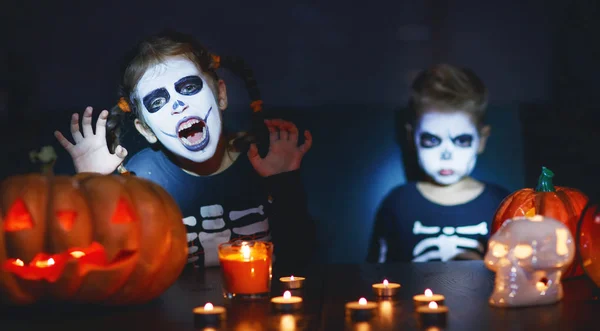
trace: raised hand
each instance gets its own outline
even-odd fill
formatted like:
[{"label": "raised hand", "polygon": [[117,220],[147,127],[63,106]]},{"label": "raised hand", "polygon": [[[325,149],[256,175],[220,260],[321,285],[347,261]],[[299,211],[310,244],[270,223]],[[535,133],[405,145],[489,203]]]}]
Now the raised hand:
[{"label": "raised hand", "polygon": [[305,142],[298,147],[298,130],[294,123],[278,119],[273,120],[265,120],[265,123],[270,133],[270,144],[268,154],[263,158],[259,155],[258,150],[255,144],[251,144],[248,154],[249,159],[254,168],[261,176],[266,177],[280,173],[296,170],[300,168],[302,158],[312,145],[312,136],[308,130],[304,131]]},{"label": "raised hand", "polygon": [[96,125],[95,135],[92,128],[92,118],[93,108],[88,106],[83,113],[82,124],[82,132],[80,131],[79,120],[79,114],[75,113],[72,115],[70,127],[71,134],[75,144],[73,144],[59,131],[54,132],[55,137],[71,156],[77,173],[86,172],[95,172],[105,174],[111,174],[122,163],[127,154],[127,150],[123,147],[119,145],[116,149],[114,155],[109,151],[106,140],[106,123],[108,115],[108,110],[103,110],[99,116]]}]

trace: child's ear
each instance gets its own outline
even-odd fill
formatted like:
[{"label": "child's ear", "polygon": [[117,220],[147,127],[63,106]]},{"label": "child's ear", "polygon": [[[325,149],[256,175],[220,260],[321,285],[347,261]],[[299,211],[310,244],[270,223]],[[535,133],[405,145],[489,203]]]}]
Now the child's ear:
[{"label": "child's ear", "polygon": [[491,126],[489,125],[485,125],[480,129],[479,134],[480,138],[479,145],[477,153],[480,154],[484,152],[486,146],[487,140],[489,137],[491,133]]},{"label": "child's ear", "polygon": [[221,111],[223,111],[227,108],[228,104],[226,87],[225,82],[221,79],[219,79],[217,83],[217,92],[218,106]]},{"label": "child's ear", "polygon": [[157,138],[150,128],[143,124],[137,117],[134,121],[134,123],[135,127],[140,134],[143,135],[150,144],[153,144],[157,142]]}]

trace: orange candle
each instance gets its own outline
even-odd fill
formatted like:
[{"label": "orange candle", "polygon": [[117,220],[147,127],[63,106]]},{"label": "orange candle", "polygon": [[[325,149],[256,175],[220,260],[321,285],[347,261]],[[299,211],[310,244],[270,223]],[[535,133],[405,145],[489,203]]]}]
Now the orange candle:
[{"label": "orange candle", "polygon": [[272,261],[272,252],[273,246],[271,242],[251,241],[238,241],[231,243],[226,243],[219,245],[219,255],[226,295],[232,297],[240,295],[245,295],[268,294],[270,288]]}]

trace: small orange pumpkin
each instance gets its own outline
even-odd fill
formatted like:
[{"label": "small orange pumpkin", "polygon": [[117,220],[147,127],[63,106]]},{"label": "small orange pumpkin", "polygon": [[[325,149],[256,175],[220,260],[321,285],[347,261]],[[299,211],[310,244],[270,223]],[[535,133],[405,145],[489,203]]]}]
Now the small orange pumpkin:
[{"label": "small orange pumpkin", "polygon": [[[588,198],[585,194],[578,190],[573,188],[557,186],[555,187],[552,182],[554,174],[550,169],[543,167],[535,189],[529,188],[525,188],[512,193],[502,201],[493,218],[491,230],[491,234],[495,233],[506,220],[519,216],[525,216],[530,217],[537,214],[556,219],[568,226],[573,236],[577,234],[577,225],[583,209],[587,205]],[[581,275],[583,271],[579,265],[579,257],[576,257],[575,261],[562,277]]]},{"label": "small orange pumpkin", "polygon": [[2,301],[14,304],[28,304],[40,301],[63,301],[87,303],[100,303],[116,305],[142,303],[157,297],[174,282],[182,271],[187,259],[186,232],[181,213],[172,197],[161,187],[147,180],[131,176],[80,174],[73,177],[35,174],[8,177],[0,185],[0,290]]}]

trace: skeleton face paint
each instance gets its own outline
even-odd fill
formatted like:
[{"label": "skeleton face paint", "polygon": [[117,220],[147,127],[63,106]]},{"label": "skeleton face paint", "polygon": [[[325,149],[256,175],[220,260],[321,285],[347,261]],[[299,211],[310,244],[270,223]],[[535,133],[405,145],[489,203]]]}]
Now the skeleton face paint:
[{"label": "skeleton face paint", "polygon": [[443,185],[449,185],[455,183],[472,172],[476,163],[479,144],[479,135],[476,127],[468,115],[463,112],[444,113],[438,112],[427,112],[422,117],[417,125],[414,135],[420,168],[437,183]]},{"label": "skeleton face paint", "polygon": [[222,118],[214,95],[207,83],[202,72],[190,60],[180,57],[174,57],[149,68],[142,77],[134,92],[137,97],[141,102],[145,121],[161,143],[170,151],[179,156],[195,162],[203,162],[209,159],[214,155],[222,129]]}]

